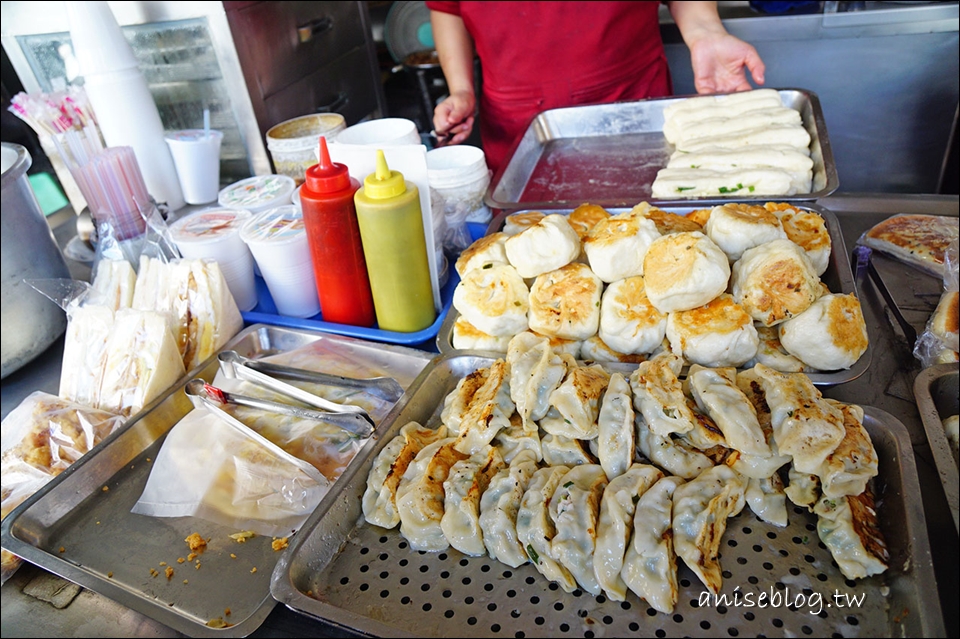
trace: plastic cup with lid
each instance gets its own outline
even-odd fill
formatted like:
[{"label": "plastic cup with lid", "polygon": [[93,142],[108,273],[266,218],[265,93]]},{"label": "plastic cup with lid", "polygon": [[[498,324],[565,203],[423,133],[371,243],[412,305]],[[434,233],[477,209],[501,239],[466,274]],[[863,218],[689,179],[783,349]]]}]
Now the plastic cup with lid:
[{"label": "plastic cup with lid", "polygon": [[254,274],[254,262],[252,254],[246,243],[240,238],[240,230],[252,217],[251,212],[240,209],[222,209],[217,208],[196,212],[179,219],[170,226],[170,233],[182,256],[189,259],[208,259],[217,261],[240,311],[249,311],[258,304]]},{"label": "plastic cup with lid", "polygon": [[176,171],[185,200],[189,204],[206,204],[218,201],[220,186],[220,152],[223,133],[217,130],[190,129],[165,133],[165,139],[173,158]]},{"label": "plastic cup with lid", "polygon": [[256,213],[292,203],[291,197],[296,185],[294,179],[284,175],[268,174],[253,177],[238,181],[226,187],[220,191],[218,199],[220,206],[233,209],[243,209]]},{"label": "plastic cup with lid", "polygon": [[260,268],[261,273],[280,315],[300,318],[311,317],[320,312],[320,304],[306,230],[300,209],[292,204],[257,213],[241,229],[240,236],[250,249]]}]

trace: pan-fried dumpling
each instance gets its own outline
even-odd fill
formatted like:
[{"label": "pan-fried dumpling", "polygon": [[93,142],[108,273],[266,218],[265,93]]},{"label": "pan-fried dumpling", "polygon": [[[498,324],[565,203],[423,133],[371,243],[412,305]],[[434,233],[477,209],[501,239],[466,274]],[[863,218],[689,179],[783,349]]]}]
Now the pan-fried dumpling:
[{"label": "pan-fried dumpling", "polygon": [[423,448],[409,465],[397,489],[396,503],[400,519],[400,532],[414,550],[437,552],[446,549],[449,545],[440,524],[444,511],[445,498],[443,484],[452,465],[468,457],[454,449],[455,438],[449,437],[437,441]]},{"label": "pan-fried dumpling", "polygon": [[574,261],[579,255],[581,250],[580,239],[564,214],[551,214],[544,217],[534,225],[519,233],[508,238],[505,242],[505,250],[510,263],[523,278],[532,278],[547,272],[558,269]]},{"label": "pan-fried dumpling", "polygon": [[543,459],[539,430],[529,431],[523,427],[520,416],[514,412],[510,419],[510,426],[499,431],[492,442],[498,448],[505,463],[509,465],[520,452],[526,450],[531,452],[538,462]]},{"label": "pan-fried dumpling", "polygon": [[575,361],[566,360],[553,350],[550,346],[548,338],[526,331],[515,336],[509,342],[506,359],[510,369],[510,394],[525,428],[534,431],[538,428],[535,422],[545,416],[550,406],[550,396],[560,384],[567,372],[568,366],[577,365]]},{"label": "pan-fried dumpling", "polygon": [[528,558],[523,546],[517,536],[516,524],[519,506],[531,478],[538,467],[533,454],[529,451],[523,451],[515,457],[510,465],[502,469],[491,479],[488,487],[481,497],[479,522],[483,535],[483,542],[490,557],[515,568],[527,562]]},{"label": "pan-fried dumpling", "polygon": [[556,561],[552,554],[551,542],[557,531],[549,514],[550,502],[563,477],[569,470],[567,466],[557,465],[539,469],[535,471],[523,495],[517,515],[516,526],[517,538],[523,546],[532,564],[549,580],[555,582],[567,592],[573,592],[577,585],[573,575],[563,566]]},{"label": "pan-fried dumpling", "polygon": [[484,367],[470,373],[459,380],[455,389],[445,397],[440,421],[447,427],[449,435],[458,435],[462,420],[478,390],[484,385],[490,375],[490,367]]},{"label": "pan-fried dumpling", "polygon": [[541,427],[549,433],[579,439],[595,439],[598,433],[597,419],[599,415],[601,399],[611,376],[598,364],[587,366],[579,366],[569,369],[566,376],[558,388],[550,394],[550,404],[561,416],[563,420],[541,420]]},{"label": "pan-fried dumpling", "polygon": [[667,316],[656,309],[647,297],[643,279],[640,275],[612,282],[608,285],[601,298],[601,311],[598,336],[614,351],[627,354],[642,353],[650,353],[662,343],[666,332]]},{"label": "pan-fried dumpling", "polygon": [[515,409],[509,393],[509,367],[504,360],[498,359],[489,366],[489,373],[483,384],[474,395],[461,421],[456,443],[456,449],[468,456],[474,454],[490,443],[499,431],[510,426],[509,420]]},{"label": "pan-fried dumpling", "polygon": [[738,514],[745,504],[745,484],[742,477],[727,466],[721,465],[706,470],[695,479],[677,487],[674,493],[673,531],[676,553],[714,595],[718,594],[722,586],[722,576],[718,556],[721,539],[726,527],[727,518]]},{"label": "pan-fried dumpling", "polygon": [[627,546],[632,532],[635,509],[638,498],[642,495],[663,476],[663,472],[652,466],[638,463],[632,465],[627,471],[611,480],[604,490],[601,500],[593,564],[597,581],[608,597],[615,601],[624,601],[627,587],[620,575]]},{"label": "pan-fried dumpling", "polygon": [[415,422],[411,422],[400,428],[400,433],[384,446],[378,454],[369,473],[366,487],[362,500],[362,507],[365,519],[369,523],[386,528],[393,528],[401,521],[396,508],[396,491],[409,464],[424,447],[447,436],[447,428],[441,424],[437,430],[428,429]]},{"label": "pan-fried dumpling", "polygon": [[[583,464],[595,464],[599,462],[589,448],[588,441],[550,434],[549,432],[543,432],[541,439],[541,445],[544,463],[551,466],[558,465],[563,465],[571,467]],[[558,416],[552,419],[563,419]],[[551,419],[548,413],[547,419]]]},{"label": "pan-fried dumpling", "polygon": [[793,456],[793,465],[799,472],[817,473],[825,460],[836,448],[845,435],[842,411],[825,400],[807,376],[801,373],[784,374],[758,364],[754,369],[764,390],[766,401],[771,411],[771,424],[779,453]]},{"label": "pan-fried dumpling", "polygon": [[773,474],[769,478],[761,479],[748,478],[745,493],[745,499],[752,512],[764,521],[783,528],[788,524],[786,504],[783,482],[778,474]]},{"label": "pan-fried dumpling", "polygon": [[858,495],[865,490],[870,479],[878,474],[878,456],[871,439],[863,424],[864,410],[858,405],[847,404],[828,399],[829,403],[839,408],[842,413],[845,435],[835,450],[828,456],[818,474],[822,483],[822,492],[825,497],[834,498],[851,495]]},{"label": "pan-fried dumpling", "polygon": [[685,433],[693,428],[695,419],[687,404],[678,376],[681,370],[682,362],[677,355],[666,353],[641,363],[631,374],[630,381],[635,407],[642,415],[649,428],[656,434],[663,437],[673,433]]},{"label": "pan-fried dumpling", "polygon": [[727,445],[735,450],[753,455],[768,456],[772,454],[760,426],[755,408],[736,384],[736,370],[732,368],[706,368],[693,364],[688,371],[687,380],[691,395],[699,408],[710,416],[722,432]]},{"label": "pan-fried dumpling", "polygon": [[887,569],[889,562],[889,554],[884,537],[878,525],[874,499],[871,491],[867,490],[857,496],[849,496],[836,499],[822,498],[814,509],[818,516],[817,531],[821,540],[831,553],[842,573],[848,579],[858,579],[882,573]]},{"label": "pan-fried dumpling", "polygon": [[528,328],[529,290],[526,283],[514,267],[506,264],[492,263],[487,267],[478,268],[467,272],[455,288],[452,303],[458,312],[476,329],[491,336],[511,336]]},{"label": "pan-fried dumpling", "polygon": [[696,478],[700,473],[714,465],[710,458],[691,447],[684,445],[681,440],[669,436],[661,436],[653,433],[646,424],[642,416],[638,414],[635,419],[636,423],[636,442],[638,450],[650,461],[668,473],[687,479]]},{"label": "pan-fried dumpling", "polygon": [[687,398],[687,405],[694,416],[694,428],[684,434],[677,436],[680,441],[686,442],[698,450],[703,451],[712,458],[711,451],[717,448],[729,449],[723,433],[711,417],[704,412],[698,407],[693,399]]},{"label": "pan-fried dumpling", "polygon": [[583,249],[588,258],[590,267],[599,278],[607,283],[644,274],[644,258],[652,242],[661,236],[653,220],[630,211],[611,216],[596,223],[583,243]]},{"label": "pan-fried dumpling", "polygon": [[772,416],[768,405],[758,376],[754,369],[748,369],[737,373],[736,381],[737,385],[753,406],[756,412],[758,423],[770,452],[769,454],[759,454],[741,453],[732,466],[734,470],[748,478],[764,479],[774,474],[777,470],[791,461],[790,457],[779,453],[773,435]]},{"label": "pan-fried dumpling", "polygon": [[487,489],[491,480],[505,464],[497,448],[492,446],[488,446],[469,458],[455,463],[450,469],[447,478],[443,483],[444,491],[444,512],[440,521],[440,525],[444,535],[452,547],[469,556],[481,556],[486,553],[479,518],[481,496]]},{"label": "pan-fried dumpling", "polygon": [[822,494],[821,489],[820,478],[816,474],[802,473],[797,471],[791,466],[788,470],[788,484],[785,488],[785,494],[795,505],[806,508],[812,512],[817,502],[820,498]]},{"label": "pan-fried dumpling", "polygon": [[673,497],[675,490],[684,480],[673,475],[661,479],[641,495],[636,505],[632,537],[626,549],[621,577],[628,588],[659,612],[672,613],[679,596],[677,578],[676,556],[674,550],[672,527]]},{"label": "pan-fried dumpling", "polygon": [[598,453],[599,460],[609,480],[624,473],[631,464],[635,455],[635,440],[634,411],[629,383],[621,373],[612,373],[602,401],[598,419]]},{"label": "pan-fried dumpling", "polygon": [[573,468],[564,475],[550,502],[550,513],[556,528],[556,534],[551,543],[552,556],[562,565],[568,569],[582,589],[594,595],[601,595],[601,588],[596,578],[593,561],[601,497],[607,484],[606,475],[599,464],[586,464]]}]

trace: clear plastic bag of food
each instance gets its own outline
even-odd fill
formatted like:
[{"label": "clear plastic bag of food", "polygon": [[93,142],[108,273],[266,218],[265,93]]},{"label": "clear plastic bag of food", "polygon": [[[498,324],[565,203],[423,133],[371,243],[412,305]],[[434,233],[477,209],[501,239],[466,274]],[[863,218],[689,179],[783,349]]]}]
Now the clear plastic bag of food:
[{"label": "clear plastic bag of food", "polygon": [[[41,391],[36,391],[28,396],[2,420],[2,434],[2,518],[54,478],[124,423],[120,416],[75,403]],[[21,564],[19,559],[4,550],[0,581],[5,582]]]},{"label": "clear plastic bag of food", "polygon": [[914,355],[920,360],[924,368],[943,363],[960,362],[960,333],[958,333],[958,300],[960,300],[960,240],[954,239],[944,252],[943,275],[944,290],[937,306],[926,323],[925,330],[919,335],[913,351]]},{"label": "clear plastic bag of food", "polygon": [[174,517],[195,516],[236,530],[250,530],[260,535],[286,536],[299,528],[329,490],[331,482],[309,463],[292,455],[253,430],[236,424],[207,409],[196,408],[179,421],[168,433],[142,493],[131,512],[156,517]]}]

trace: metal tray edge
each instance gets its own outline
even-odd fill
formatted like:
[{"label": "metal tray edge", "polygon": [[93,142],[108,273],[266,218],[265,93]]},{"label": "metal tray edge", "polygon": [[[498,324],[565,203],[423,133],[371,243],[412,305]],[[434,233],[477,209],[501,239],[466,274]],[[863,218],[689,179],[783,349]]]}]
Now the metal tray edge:
[{"label": "metal tray edge", "polygon": [[923,369],[916,377],[914,383],[914,394],[927,438],[956,529],[960,530],[960,488],[958,484],[960,476],[943,429],[942,420],[931,393],[931,386],[937,380],[943,377],[960,374],[960,364],[941,364]]}]

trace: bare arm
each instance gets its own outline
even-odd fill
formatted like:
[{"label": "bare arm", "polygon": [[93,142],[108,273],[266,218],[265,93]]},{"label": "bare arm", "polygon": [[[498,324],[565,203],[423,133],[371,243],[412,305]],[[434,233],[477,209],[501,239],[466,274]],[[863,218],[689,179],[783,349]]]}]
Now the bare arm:
[{"label": "bare arm", "polygon": [[449,13],[431,11],[431,24],[438,57],[449,89],[449,96],[434,109],[433,122],[435,130],[442,133],[447,132],[455,133],[448,143],[457,144],[464,141],[469,135],[473,127],[476,102],[474,87],[474,51],[473,40],[460,17]]},{"label": "bare arm", "polygon": [[749,71],[756,84],[763,84],[765,67],[755,48],[749,44],[729,34],[720,21],[716,2],[668,2],[669,9],[691,53],[695,87],[698,93],[715,93],[748,90],[752,88],[746,78],[745,68]]}]

